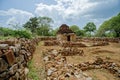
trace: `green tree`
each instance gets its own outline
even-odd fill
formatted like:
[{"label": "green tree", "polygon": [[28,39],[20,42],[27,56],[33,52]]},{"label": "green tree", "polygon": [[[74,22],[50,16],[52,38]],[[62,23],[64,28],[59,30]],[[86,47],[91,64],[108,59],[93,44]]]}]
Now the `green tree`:
[{"label": "green tree", "polygon": [[56,34],[59,29],[60,28],[55,28],[57,29],[51,29],[49,33],[51,37],[52,36],[56,36]]},{"label": "green tree", "polygon": [[76,30],[76,35],[79,36],[85,36],[85,31],[83,30],[78,30],[77,32]]},{"label": "green tree", "polygon": [[[97,36],[107,36],[107,37],[110,37],[110,35],[113,35],[111,37],[113,36],[113,37],[120,37],[120,13],[117,16],[115,16],[108,20],[103,22],[103,24],[100,26],[100,28],[98,29]],[[108,34],[107,32],[109,32]],[[107,36],[107,35],[109,35],[109,36]],[[107,33],[107,35],[106,34]]]},{"label": "green tree", "polygon": [[70,25],[70,29],[76,33],[79,29],[80,28],[76,25],[72,25],[71,27]]},{"label": "green tree", "polygon": [[49,36],[49,33],[51,29],[51,24],[53,21],[51,18],[47,17],[32,17],[34,18],[30,18],[28,22],[27,22],[22,26],[27,29],[28,29],[33,33],[44,36]]},{"label": "green tree", "polygon": [[88,32],[89,35],[89,32],[91,37],[91,33],[95,31],[96,29],[96,25],[92,22],[88,22],[84,28],[85,32]]},{"label": "green tree", "polygon": [[24,24],[23,27],[30,30],[32,33],[36,33],[36,29],[40,26],[39,25],[37,17],[32,17],[34,18],[30,18],[29,21]]},{"label": "green tree", "polygon": [[45,36],[49,36],[51,34],[49,34],[52,29],[51,28],[51,23],[53,23],[53,20],[51,18],[47,17],[38,17],[39,27],[38,29],[37,27],[37,34],[40,35]]}]

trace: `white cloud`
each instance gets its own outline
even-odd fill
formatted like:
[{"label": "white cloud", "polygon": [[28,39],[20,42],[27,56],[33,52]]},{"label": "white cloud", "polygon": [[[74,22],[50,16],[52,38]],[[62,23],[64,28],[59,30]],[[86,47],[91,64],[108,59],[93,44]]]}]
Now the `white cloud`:
[{"label": "white cloud", "polygon": [[17,9],[12,8],[6,11],[2,10],[0,10],[0,16],[5,16],[9,17],[7,21],[6,22],[7,25],[12,24],[20,24],[21,25],[25,23],[29,18],[34,16],[32,13],[25,11]]},{"label": "white cloud", "polygon": [[[6,24],[14,23],[17,24],[24,24],[29,18],[35,16],[33,15],[42,16],[47,16],[53,19],[54,21],[54,27],[57,27],[64,23],[68,24],[69,25],[73,25],[75,24],[81,27],[84,27],[85,24],[90,21],[94,22],[98,27],[105,19],[107,19],[116,14],[117,10],[115,13],[116,8],[119,8],[115,6],[119,6],[120,2],[119,0],[54,0],[56,3],[49,5],[51,4],[48,4],[40,3],[36,4],[35,12],[34,10],[33,13],[32,13],[25,11],[17,9],[12,8],[8,10],[0,10],[0,16],[5,17],[7,16],[8,20],[7,18]],[[4,22],[1,18],[1,23]]]},{"label": "white cloud", "polygon": [[33,16],[33,14],[29,12],[17,9],[12,8],[6,11],[2,10],[0,10],[0,15],[3,16],[7,16],[20,15],[24,15]]},{"label": "white cloud", "polygon": [[[36,4],[36,8],[35,13],[36,14],[39,16],[46,16],[50,17],[55,21],[55,25],[59,26],[60,25],[63,23],[66,23],[70,25],[72,24],[76,24],[79,25],[83,27],[87,22],[92,21],[93,21],[98,25],[106,19],[108,17],[104,17],[107,15],[103,14],[106,12],[107,13],[107,10],[110,8],[114,7],[116,4],[117,6],[118,0],[96,0],[98,1],[94,0],[55,0],[57,3],[53,5],[54,4],[49,5],[41,3],[40,4]],[[104,12],[101,11],[103,10]],[[105,9],[106,11],[104,11]]]}]

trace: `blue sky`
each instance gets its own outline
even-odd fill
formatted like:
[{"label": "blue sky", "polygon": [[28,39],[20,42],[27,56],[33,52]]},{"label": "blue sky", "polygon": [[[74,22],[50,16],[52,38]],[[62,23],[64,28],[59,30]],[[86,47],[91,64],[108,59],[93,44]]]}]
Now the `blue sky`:
[{"label": "blue sky", "polygon": [[64,23],[70,25],[77,25],[81,28],[83,28],[86,24],[88,22],[94,22],[98,28],[102,22],[112,17],[113,16],[117,15],[120,11],[120,0],[0,0],[0,26],[11,27],[12,24],[18,24],[22,25],[23,24],[27,21],[28,21],[30,17],[39,16],[47,16],[53,19],[54,20],[53,27],[54,28],[55,28],[59,26]]}]

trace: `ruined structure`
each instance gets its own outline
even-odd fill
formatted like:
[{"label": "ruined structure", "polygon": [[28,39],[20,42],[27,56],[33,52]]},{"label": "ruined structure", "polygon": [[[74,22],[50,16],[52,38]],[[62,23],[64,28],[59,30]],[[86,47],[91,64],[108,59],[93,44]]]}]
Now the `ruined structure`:
[{"label": "ruined structure", "polygon": [[35,51],[36,47],[35,47],[38,43],[41,40],[37,38],[33,39],[29,40],[31,39],[19,38],[21,39],[16,39],[1,41],[0,39],[0,80],[28,80],[27,77],[27,75],[29,71],[28,66],[28,62],[32,59],[34,51]]},{"label": "ruined structure", "polygon": [[57,33],[57,40],[62,41],[60,40],[67,41],[76,41],[76,34],[70,29],[68,25],[64,24],[62,24],[59,29]]}]

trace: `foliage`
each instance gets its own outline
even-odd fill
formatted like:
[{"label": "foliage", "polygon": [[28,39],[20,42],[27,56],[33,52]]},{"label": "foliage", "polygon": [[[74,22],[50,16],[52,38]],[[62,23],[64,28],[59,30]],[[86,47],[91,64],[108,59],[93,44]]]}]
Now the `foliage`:
[{"label": "foliage", "polygon": [[84,36],[85,34],[86,33],[82,30],[80,30],[80,29],[77,25],[73,25],[69,27],[71,28],[70,29],[74,32],[75,32],[77,36]]},{"label": "foliage", "polygon": [[0,27],[0,35],[2,36],[6,36],[4,37],[9,36],[10,36],[14,34],[13,30],[12,29]]},{"label": "foliage", "polygon": [[50,32],[52,29],[51,28],[51,24],[53,21],[51,18],[47,17],[38,17],[39,27],[37,30],[37,34],[39,35],[46,36],[50,36]]},{"label": "foliage", "polygon": [[11,37],[9,36],[13,37],[26,38],[31,38],[32,36],[30,32],[26,30],[14,30],[7,28],[0,27],[0,34],[2,38],[2,36],[5,37]]},{"label": "foliage", "polygon": [[85,31],[83,30],[77,30],[76,33],[77,36],[85,36]]},{"label": "foliage", "polygon": [[[98,30],[97,34],[95,35],[99,36],[104,37],[102,36],[106,37],[120,37],[120,13],[116,16],[115,16],[108,20],[103,23]],[[110,36],[110,35],[111,35],[112,36]]]},{"label": "foliage", "polygon": [[70,25],[70,29],[76,33],[79,29],[80,28],[76,25],[72,25],[71,27]]},{"label": "foliage", "polygon": [[58,28],[54,29],[51,29],[49,32],[49,36],[56,36],[57,30],[58,32]]},{"label": "foliage", "polygon": [[49,34],[50,28],[47,26],[42,26],[37,29],[37,34],[41,36],[49,36]]},{"label": "foliage", "polygon": [[22,38],[28,38],[28,39],[32,38],[32,36],[30,32],[26,30],[14,30],[14,35],[12,36]]},{"label": "foliage", "polygon": [[49,36],[49,33],[51,29],[51,24],[53,21],[51,18],[47,17],[32,17],[34,18],[30,18],[29,21],[24,24],[23,27],[27,29],[30,29],[33,34],[37,34],[41,36]]},{"label": "foliage", "polygon": [[91,37],[91,32],[94,32],[96,29],[96,25],[92,22],[88,22],[84,28],[85,32],[87,32],[89,35],[89,32]]},{"label": "foliage", "polygon": [[37,28],[38,28],[38,23],[39,25],[38,20],[38,18],[36,17],[32,17],[34,18],[30,18],[29,21],[24,24],[23,27],[27,29],[31,29],[29,30],[33,33],[35,33]]},{"label": "foliage", "polygon": [[33,80],[40,80],[38,74],[37,75],[36,70],[33,66],[33,60],[31,60],[30,62],[29,60],[28,67],[30,70],[28,74],[28,78],[32,79]]}]

